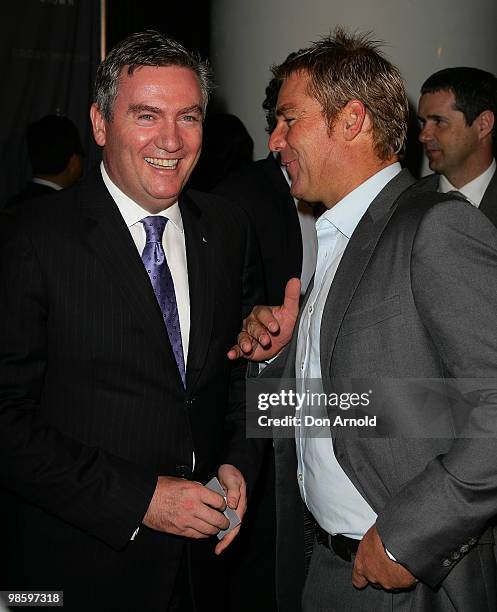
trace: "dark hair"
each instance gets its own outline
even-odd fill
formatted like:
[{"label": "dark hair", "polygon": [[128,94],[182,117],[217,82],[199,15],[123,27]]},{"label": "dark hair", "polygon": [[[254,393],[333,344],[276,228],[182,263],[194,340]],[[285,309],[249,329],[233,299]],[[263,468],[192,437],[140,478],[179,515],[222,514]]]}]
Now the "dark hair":
[{"label": "dark hair", "polygon": [[[282,84],[282,80],[274,77],[270,81],[265,90],[266,96],[262,104],[266,117],[266,133],[271,134],[274,130],[277,123],[276,114],[277,98]],[[298,54],[292,51],[285,60],[285,63],[293,58]]]},{"label": "dark hair", "polygon": [[266,132],[270,134],[274,131],[277,122],[275,113],[278,95],[282,82],[280,79],[272,78],[265,90],[266,96],[262,104],[262,108],[264,109],[266,118]]},{"label": "dark hair", "polygon": [[74,123],[66,117],[55,115],[48,115],[28,125],[26,136],[28,152],[34,175],[57,175],[66,168],[70,158],[74,154],[83,155],[83,150],[78,131]]},{"label": "dark hair", "polygon": [[342,28],[336,28],[333,34],[320,40],[290,56],[281,65],[273,67],[274,78],[284,80],[297,71],[308,75],[310,80],[309,93],[320,103],[330,129],[339,113],[350,100],[356,99],[361,101],[365,106],[372,122],[372,133],[374,145],[377,155],[382,159],[387,159],[401,152],[405,143],[409,113],[408,102],[402,78],[397,68],[378,51],[379,43],[369,39],[369,35],[354,35],[346,33]]},{"label": "dark hair", "polygon": [[123,68],[127,66],[127,74],[131,75],[139,66],[178,66],[191,69],[197,77],[202,93],[202,103],[204,116],[212,84],[210,80],[210,71],[208,63],[202,60],[198,54],[187,50],[179,42],[167,37],[156,31],[148,30],[147,31],[131,34],[113,48],[97,69],[93,99],[102,114],[107,121],[112,121],[113,105],[117,94],[119,81]]},{"label": "dark hair", "polygon": [[495,137],[497,126],[497,77],[491,73],[474,67],[453,67],[438,71],[430,76],[423,84],[421,88],[421,94],[432,93],[440,91],[452,91],[455,99],[455,109],[463,113],[467,125],[471,125],[478,116],[485,110],[489,110],[494,114],[496,122],[493,129],[492,135]]}]

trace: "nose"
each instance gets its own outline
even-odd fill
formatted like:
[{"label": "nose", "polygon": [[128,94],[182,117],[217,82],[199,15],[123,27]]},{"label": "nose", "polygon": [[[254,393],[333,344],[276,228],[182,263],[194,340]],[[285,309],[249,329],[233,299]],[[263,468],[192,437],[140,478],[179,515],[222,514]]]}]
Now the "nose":
[{"label": "nose", "polygon": [[155,140],[155,145],[159,148],[169,153],[173,153],[179,150],[183,147],[183,142],[180,129],[176,121],[167,121],[163,122],[158,131]]},{"label": "nose", "polygon": [[433,139],[433,136],[432,131],[427,122],[422,127],[418,137],[420,142],[424,144]]},{"label": "nose", "polygon": [[270,150],[274,152],[281,152],[285,148],[286,144],[286,125],[282,122],[278,122],[275,128],[270,136],[268,145]]}]

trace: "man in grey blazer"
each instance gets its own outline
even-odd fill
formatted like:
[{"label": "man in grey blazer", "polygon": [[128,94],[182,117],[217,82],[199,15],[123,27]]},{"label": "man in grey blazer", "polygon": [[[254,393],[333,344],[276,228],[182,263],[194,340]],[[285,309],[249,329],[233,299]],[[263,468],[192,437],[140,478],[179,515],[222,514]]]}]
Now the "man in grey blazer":
[{"label": "man in grey blazer", "polygon": [[[351,391],[350,381],[367,379],[383,390],[382,416],[396,425],[381,438],[335,426],[325,438],[312,437],[297,423],[286,438],[274,429],[278,526],[277,541],[277,595],[280,610],[301,610],[308,611],[495,610],[497,603],[493,536],[489,524],[497,510],[496,415],[497,327],[497,232],[487,218],[464,200],[420,189],[397,161],[406,135],[408,106],[401,75],[365,37],[348,35],[338,28],[333,37],[321,40],[274,69],[283,82],[277,106],[278,124],[270,139],[271,150],[284,151],[282,157],[292,179],[292,196],[323,202],[328,209],[317,222],[318,250],[316,274],[298,313],[298,280],[289,281],[282,307],[257,307],[245,321],[244,328],[228,357],[267,361],[283,352],[266,366],[261,377],[295,379],[295,390],[303,393],[312,379],[328,397]],[[457,396],[458,412],[449,412],[444,394],[431,396],[426,417],[422,417],[426,404],[413,379],[442,380],[456,378],[461,391]],[[316,537],[309,571],[304,583],[302,551],[302,498],[316,520]],[[455,436],[455,419],[462,415],[475,427]],[[407,431],[405,415],[423,425],[415,435]],[[430,416],[447,419],[434,438]],[[341,411],[327,407],[330,422]]]},{"label": "man in grey blazer", "polygon": [[456,189],[472,204],[483,212],[497,226],[497,180],[493,146],[495,141],[497,106],[497,78],[491,73],[473,67],[454,67],[441,70],[431,75],[422,86],[418,114],[422,129],[419,136],[429,161],[430,168],[435,173],[421,180],[421,187],[445,193]]}]

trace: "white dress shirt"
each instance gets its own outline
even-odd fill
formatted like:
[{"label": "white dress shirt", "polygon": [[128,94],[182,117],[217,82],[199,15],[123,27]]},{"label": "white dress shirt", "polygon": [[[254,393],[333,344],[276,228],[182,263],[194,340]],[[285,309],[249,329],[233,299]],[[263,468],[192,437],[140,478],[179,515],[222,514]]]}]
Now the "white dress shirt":
[{"label": "white dress shirt", "polygon": [[31,178],[31,182],[37,184],[49,187],[55,190],[56,191],[62,190],[61,186],[54,182],[49,180],[36,177]]},{"label": "white dress shirt", "polygon": [[115,202],[129,230],[141,257],[145,246],[146,236],[143,224],[139,221],[148,216],[162,216],[168,219],[163,235],[162,244],[171,273],[175,290],[181,333],[184,357],[185,368],[187,363],[190,325],[190,306],[187,265],[185,239],[181,213],[177,202],[156,215],[152,215],[140,206],[120,190],[112,181],[108,175],[102,162],[101,167],[102,179]]},{"label": "white dress shirt", "polygon": [[[313,379],[312,391],[323,391],[315,388],[315,381],[321,381],[320,338],[321,319],[328,294],[344,251],[357,225],[373,200],[379,193],[401,170],[400,164],[394,163],[376,174],[363,183],[320,217],[316,223],[318,248],[316,270],[313,288],[301,317],[297,340],[296,363],[297,392],[304,393],[309,387],[308,380]],[[302,426],[296,428],[296,443],[298,467],[298,481],[302,498],[320,526],[330,534],[340,534],[360,540],[374,523],[377,515],[362,496],[340,466],[335,456],[329,430],[327,437],[307,437]],[[299,415],[304,424],[305,409]]]},{"label": "white dress shirt", "polygon": [[[190,324],[190,306],[185,242],[183,224],[178,202],[156,215],[152,215],[127,196],[109,177],[102,161],[100,168],[104,183],[117,206],[128,228],[141,258],[146,242],[146,234],[143,225],[140,221],[147,216],[162,216],[168,219],[164,230],[162,243],[168,265],[170,269],[175,291],[182,339],[185,367],[187,362]],[[139,525],[130,537],[131,542],[135,539],[140,529]],[[195,454],[193,451],[192,460],[192,471],[195,466]]]},{"label": "white dress shirt", "polygon": [[461,188],[457,188],[451,184],[445,176],[441,174],[439,180],[438,192],[445,193],[452,191],[458,191],[474,206],[478,208],[480,205],[486,190],[496,170],[496,162],[494,158],[491,164],[487,170]]}]

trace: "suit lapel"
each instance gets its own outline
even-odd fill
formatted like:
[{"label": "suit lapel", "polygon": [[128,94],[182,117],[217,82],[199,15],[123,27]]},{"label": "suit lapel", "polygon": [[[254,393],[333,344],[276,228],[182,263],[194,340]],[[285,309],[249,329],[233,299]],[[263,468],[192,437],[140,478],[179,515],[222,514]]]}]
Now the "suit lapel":
[{"label": "suit lapel", "polygon": [[485,192],[483,197],[479,208],[490,220],[497,228],[497,170],[493,176]]},{"label": "suit lapel", "polygon": [[331,286],[323,311],[320,334],[320,346],[321,368],[323,383],[328,380],[332,357],[336,341],[343,319],[365,270],[379,240],[389,220],[396,209],[395,204],[398,198],[415,181],[406,169],[393,178],[373,201],[359,223],[350,240],[344,253]]},{"label": "suit lapel", "polygon": [[179,202],[185,234],[190,302],[190,332],[186,376],[187,390],[193,389],[196,383],[204,365],[211,335],[214,302],[213,289],[213,265],[215,245],[210,243],[210,236],[208,223],[205,215],[203,215],[190,194],[183,194],[180,198]]},{"label": "suit lapel", "polygon": [[[79,200],[84,223],[84,238],[107,273],[110,281],[117,286],[126,301],[135,313],[151,344],[155,344],[160,352],[168,356],[171,363],[177,368],[161,313],[151,284],[133,240],[117,206],[104,185],[99,170],[90,176],[82,187]],[[178,371],[178,382],[182,383]]]}]

